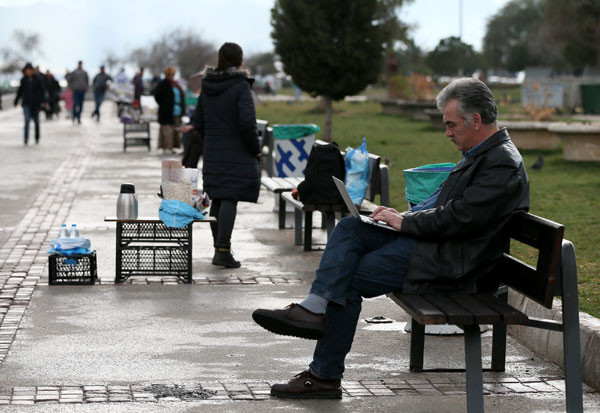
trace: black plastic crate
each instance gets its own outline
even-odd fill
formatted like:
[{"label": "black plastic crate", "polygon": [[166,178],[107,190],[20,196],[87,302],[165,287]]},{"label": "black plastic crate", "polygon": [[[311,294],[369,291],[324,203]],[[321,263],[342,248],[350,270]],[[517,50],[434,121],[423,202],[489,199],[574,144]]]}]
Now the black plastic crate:
[{"label": "black plastic crate", "polygon": [[[96,253],[94,252],[84,255],[75,255],[67,257],[55,254],[49,256],[49,285],[94,285],[97,279],[97,268]],[[74,260],[76,264],[67,263]]]},{"label": "black plastic crate", "polygon": [[183,228],[169,228],[161,222],[124,222],[120,224],[119,238],[120,244],[132,242],[143,242],[148,241],[153,243],[158,242],[168,242],[187,243],[189,240],[191,229],[190,225]]},{"label": "black plastic crate", "polygon": [[186,282],[190,282],[191,266],[191,250],[177,246],[165,246],[131,246],[121,249],[117,252],[117,259],[120,260],[119,265],[120,270],[117,275],[117,282],[122,282],[131,276],[176,276]]}]

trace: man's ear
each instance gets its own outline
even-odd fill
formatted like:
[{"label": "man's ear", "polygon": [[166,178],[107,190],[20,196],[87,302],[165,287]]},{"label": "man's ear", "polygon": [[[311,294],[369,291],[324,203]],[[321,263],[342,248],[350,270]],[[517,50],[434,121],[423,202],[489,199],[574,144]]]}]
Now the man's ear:
[{"label": "man's ear", "polygon": [[473,116],[473,124],[476,130],[480,130],[482,126],[482,119],[480,114],[478,113],[474,113]]}]

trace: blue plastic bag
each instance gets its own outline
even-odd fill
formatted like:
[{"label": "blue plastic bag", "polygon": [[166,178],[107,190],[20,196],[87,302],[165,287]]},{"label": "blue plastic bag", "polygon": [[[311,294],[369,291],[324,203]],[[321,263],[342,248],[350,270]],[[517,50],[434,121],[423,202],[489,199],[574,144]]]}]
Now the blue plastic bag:
[{"label": "blue plastic bag", "polygon": [[[50,254],[57,254],[66,257],[85,255],[91,254],[94,251],[90,249],[91,245],[90,240],[82,237],[70,238],[63,238],[59,237],[50,241],[51,248],[46,252]],[[70,258],[64,262],[67,264],[77,264],[76,260]]]},{"label": "blue plastic bag", "polygon": [[187,203],[175,200],[164,200],[163,198],[159,210],[159,217],[166,226],[172,228],[183,228],[196,219],[203,219],[204,215],[195,208],[187,204]]},{"label": "blue plastic bag", "polygon": [[346,177],[345,186],[354,204],[360,206],[364,200],[369,183],[370,176],[369,159],[366,142],[366,138],[363,138],[363,142],[361,146],[355,149],[348,147],[346,151],[345,163],[346,167]]}]

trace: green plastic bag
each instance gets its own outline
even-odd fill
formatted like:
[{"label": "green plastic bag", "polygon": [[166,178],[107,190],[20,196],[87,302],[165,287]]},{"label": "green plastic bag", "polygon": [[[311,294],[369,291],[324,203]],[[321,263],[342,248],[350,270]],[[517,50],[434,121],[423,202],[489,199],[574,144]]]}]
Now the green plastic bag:
[{"label": "green plastic bag", "polygon": [[456,165],[453,163],[442,163],[440,164],[430,164],[403,170],[406,183],[406,187],[405,192],[407,201],[412,204],[415,205],[425,200],[445,181]]}]

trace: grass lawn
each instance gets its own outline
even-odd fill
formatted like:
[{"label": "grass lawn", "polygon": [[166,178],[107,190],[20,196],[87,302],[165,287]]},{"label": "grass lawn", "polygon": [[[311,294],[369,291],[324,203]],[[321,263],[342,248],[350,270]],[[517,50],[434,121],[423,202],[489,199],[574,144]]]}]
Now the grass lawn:
[{"label": "grass lawn", "polygon": [[[566,225],[565,237],[573,242],[577,253],[580,302],[580,309],[600,318],[600,213],[600,163],[564,161],[562,157],[562,150],[550,151],[521,151],[527,166],[532,165],[540,154],[544,155],[545,163],[541,171],[529,170],[531,193],[531,212]],[[429,122],[421,122],[396,116],[383,115],[379,104],[370,102],[364,103],[339,102],[334,104],[333,135],[341,149],[359,146],[365,136],[369,151],[389,159],[391,200],[392,206],[400,210],[405,210],[407,205],[404,192],[405,185],[402,170],[408,168],[431,163],[458,162],[462,156],[451,141],[445,137],[443,130],[434,129]],[[314,123],[322,127],[324,123],[324,114],[316,109],[316,102],[304,102],[300,103],[266,102],[256,108],[258,118],[267,120],[272,124]],[[317,138],[323,135],[319,131]]]}]

